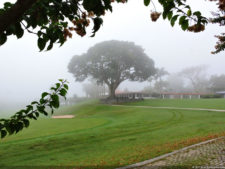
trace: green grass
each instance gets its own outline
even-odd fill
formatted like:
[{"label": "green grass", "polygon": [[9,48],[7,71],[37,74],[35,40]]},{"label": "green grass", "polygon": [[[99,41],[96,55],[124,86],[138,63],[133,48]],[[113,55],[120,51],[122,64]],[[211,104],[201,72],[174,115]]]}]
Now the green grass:
[{"label": "green grass", "polygon": [[[32,121],[30,127],[15,135],[7,137],[0,141],[0,166],[93,166],[104,166],[103,168],[109,168],[107,166],[122,166],[152,158],[157,156],[203,140],[208,139],[216,134],[221,133],[225,131],[225,113],[221,112],[196,111],[184,110],[151,109],[134,107],[119,107],[107,105],[99,105],[94,101],[70,107],[64,107],[55,114],[75,114],[77,118],[71,119],[56,119],[44,118],[37,121]],[[139,105],[147,103],[145,102],[139,102]],[[220,103],[212,103],[215,105]]]},{"label": "green grass", "polygon": [[171,107],[188,108],[198,108],[215,109],[221,109],[225,110],[225,99],[146,99],[146,100],[139,102],[128,103],[128,105],[143,106],[147,106],[164,107]]}]

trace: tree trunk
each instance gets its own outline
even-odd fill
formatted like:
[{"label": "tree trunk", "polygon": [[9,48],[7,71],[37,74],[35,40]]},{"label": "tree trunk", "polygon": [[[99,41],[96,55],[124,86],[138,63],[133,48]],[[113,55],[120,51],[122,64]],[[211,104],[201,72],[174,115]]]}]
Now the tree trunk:
[{"label": "tree trunk", "polygon": [[117,98],[116,97],[115,91],[118,86],[117,83],[113,84],[115,83],[111,84],[108,84],[109,92],[109,97],[108,98],[113,99]]},{"label": "tree trunk", "polygon": [[109,88],[109,93],[110,91],[109,95],[109,98],[114,99],[116,98],[115,92],[116,88],[115,89],[114,85],[110,85]]}]

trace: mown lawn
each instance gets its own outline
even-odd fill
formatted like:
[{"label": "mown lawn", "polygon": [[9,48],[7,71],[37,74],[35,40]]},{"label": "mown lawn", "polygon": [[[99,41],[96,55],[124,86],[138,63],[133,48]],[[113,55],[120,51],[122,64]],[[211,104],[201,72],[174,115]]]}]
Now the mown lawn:
[{"label": "mown lawn", "polygon": [[64,107],[55,114],[74,114],[77,116],[73,119],[58,119],[44,118],[32,122],[29,128],[16,135],[10,136],[0,141],[0,166],[6,167],[7,166],[80,166],[94,168],[94,166],[101,166],[97,168],[113,168],[130,164],[152,158],[160,155],[200,141],[216,137],[223,134],[225,130],[225,113],[221,112],[196,111],[184,110],[151,109],[138,107],[118,107],[107,105],[100,105],[95,102],[91,102],[70,107]]},{"label": "mown lawn", "polygon": [[189,108],[198,108],[215,109],[221,109],[225,110],[225,99],[146,99],[146,100],[138,102],[128,103],[130,105],[143,106],[147,106],[164,107],[172,107]]}]

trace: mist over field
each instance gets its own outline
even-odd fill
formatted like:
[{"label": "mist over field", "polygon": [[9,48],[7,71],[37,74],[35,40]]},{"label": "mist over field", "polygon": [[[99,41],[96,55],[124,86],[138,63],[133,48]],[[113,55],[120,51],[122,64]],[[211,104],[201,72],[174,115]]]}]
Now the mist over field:
[{"label": "mist over field", "polygon": [[[0,47],[0,77],[1,81],[0,96],[0,118],[4,113],[11,112],[28,104],[32,101],[39,98],[42,92],[46,91],[61,78],[66,79],[70,82],[69,87],[69,97],[74,95],[85,96],[81,83],[75,82],[72,74],[68,73],[67,66],[71,58],[75,55],[79,55],[86,52],[89,48],[97,43],[108,40],[117,40],[130,41],[143,47],[147,55],[154,60],[156,67],[163,68],[170,73],[178,72],[187,67],[202,65],[207,65],[207,76],[214,74],[219,75],[225,73],[224,69],[225,57],[224,52],[214,55],[210,54],[216,42],[214,35],[219,34],[224,29],[212,24],[207,26],[205,31],[197,34],[188,32],[184,32],[176,24],[173,28],[168,21],[161,18],[155,23],[151,22],[149,15],[151,9],[148,7],[144,7],[142,2],[132,0],[125,4],[116,4],[113,13],[107,13],[104,18],[104,24],[94,38],[89,37],[91,34],[91,30],[89,30],[89,35],[85,37],[81,38],[76,35],[61,47],[56,46],[50,51],[39,52],[36,42],[36,37],[31,34],[26,34],[24,38],[18,40],[14,37],[10,37],[5,45]],[[204,16],[211,16],[210,12],[216,8],[215,3],[211,2],[189,0],[194,9],[200,9]],[[120,91],[126,88],[132,91],[139,91],[148,86],[150,82],[145,82],[141,83],[124,81],[119,87]]]}]

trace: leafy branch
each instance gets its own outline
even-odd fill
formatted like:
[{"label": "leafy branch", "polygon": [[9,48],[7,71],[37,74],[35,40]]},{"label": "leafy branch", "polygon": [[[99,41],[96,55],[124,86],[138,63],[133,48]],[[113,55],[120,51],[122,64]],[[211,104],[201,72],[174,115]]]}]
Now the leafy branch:
[{"label": "leafy branch", "polygon": [[[68,38],[71,38],[74,33],[82,37],[86,35],[86,29],[92,21],[93,25],[93,29],[91,37],[95,36],[95,33],[99,30],[101,26],[103,21],[101,17],[105,14],[106,11],[112,11],[112,2],[125,3],[126,0],[63,0],[45,0],[41,1],[33,0],[17,0],[16,3],[6,2],[2,8],[0,8],[0,46],[4,44],[9,36],[13,35],[17,36],[18,39],[23,37],[25,31],[32,33],[36,35],[38,39],[37,44],[41,52],[43,49],[51,50],[54,44],[58,42],[61,46],[66,42]],[[33,32],[33,30],[37,30],[37,33]]]},{"label": "leafy branch", "polygon": [[[192,12],[190,6],[185,3],[185,0],[158,0],[161,6],[162,4],[163,10],[162,15],[163,19],[168,19],[173,27],[175,23],[178,19],[179,17],[179,24],[184,31],[187,30],[191,32],[199,32],[204,30],[205,29],[205,25],[209,22],[207,18],[203,16],[202,16],[201,12],[198,11]],[[155,10],[155,11],[151,13],[151,18],[155,23],[159,17],[161,13],[160,13]],[[144,4],[147,6],[151,4],[153,4],[154,8],[155,8],[153,1],[149,0],[144,0]],[[191,21],[195,21],[193,25],[190,25]]]},{"label": "leafy branch", "polygon": [[28,121],[32,119],[37,120],[37,119],[41,113],[42,114],[46,116],[48,116],[48,112],[47,112],[46,108],[50,108],[52,114],[53,114],[55,109],[59,107],[60,103],[59,100],[59,96],[63,96],[66,100],[66,96],[68,89],[68,82],[65,80],[59,79],[59,83],[56,83],[54,87],[51,87],[50,91],[52,91],[50,93],[46,92],[43,92],[39,101],[35,101],[31,102],[31,104],[26,106],[26,108],[19,111],[9,119],[0,119],[0,134],[1,138],[3,138],[8,134],[10,135],[15,134],[22,130],[25,127],[29,127],[30,122]]}]

